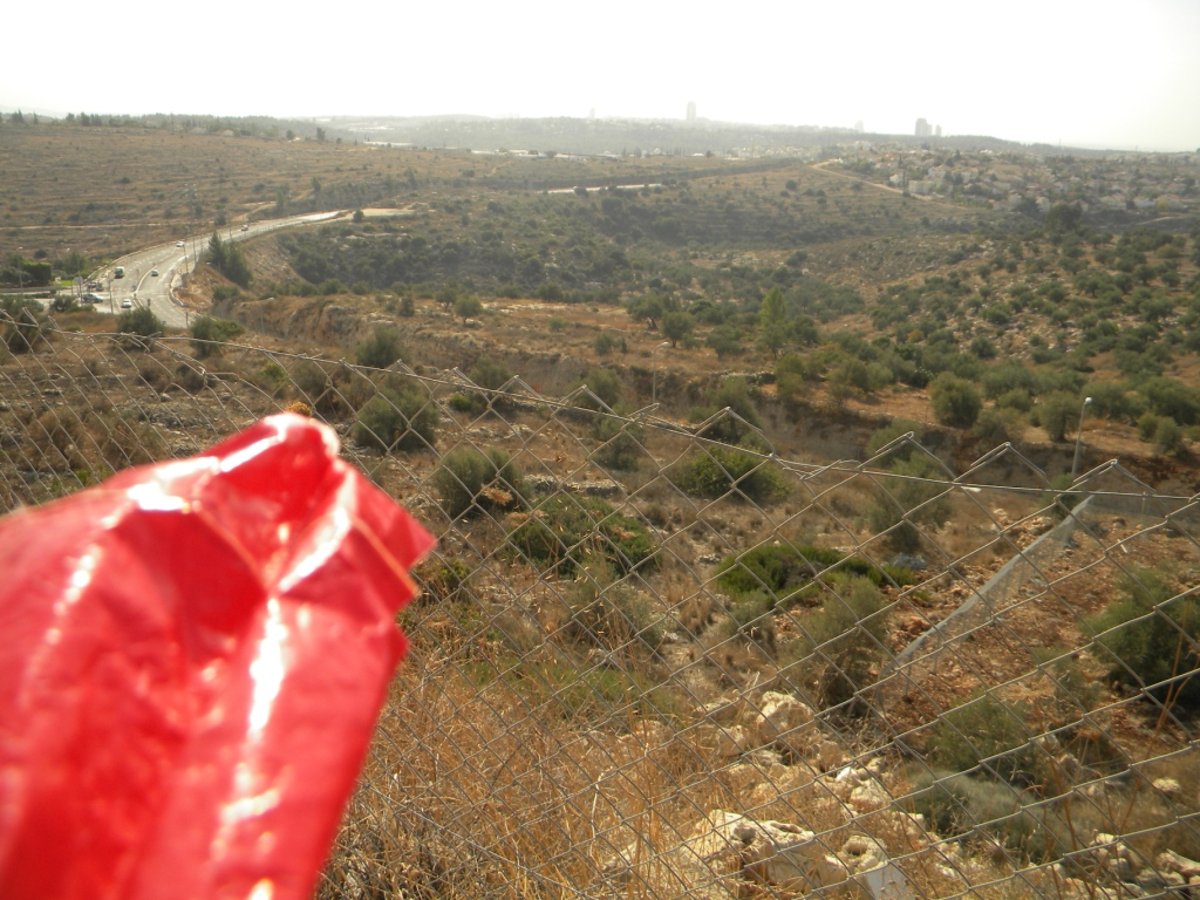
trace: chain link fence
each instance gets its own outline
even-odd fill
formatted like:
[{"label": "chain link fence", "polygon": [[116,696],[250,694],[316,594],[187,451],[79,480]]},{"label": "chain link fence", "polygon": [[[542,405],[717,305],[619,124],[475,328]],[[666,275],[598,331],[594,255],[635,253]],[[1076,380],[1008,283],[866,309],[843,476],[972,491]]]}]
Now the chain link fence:
[{"label": "chain link fence", "polygon": [[319,889],[327,897],[760,897],[1154,896],[1200,894],[1200,769],[1196,754],[1200,620],[1196,498],[1157,494],[1114,461],[1062,488],[1014,446],[1003,445],[957,473],[909,433],[862,460],[815,464],[776,453],[767,435],[729,410],[687,426],[652,407],[618,413],[609,386],[583,386],[564,397],[545,397],[515,377],[471,379],[457,371],[381,370],[227,343],[45,331],[31,347],[11,342],[0,368],[0,509],[45,502],[99,482],[120,467],[197,452],[261,416],[290,407],[333,424],[348,458],[438,535],[438,550],[415,573],[424,593],[400,617],[412,640]]}]

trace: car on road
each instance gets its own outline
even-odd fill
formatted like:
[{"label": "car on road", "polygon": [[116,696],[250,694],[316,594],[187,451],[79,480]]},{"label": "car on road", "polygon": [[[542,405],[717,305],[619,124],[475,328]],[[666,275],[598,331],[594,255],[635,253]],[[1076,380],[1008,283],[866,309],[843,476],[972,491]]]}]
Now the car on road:
[{"label": "car on road", "polygon": [[240,231],[245,232],[249,230],[249,225],[247,224],[242,224]]},{"label": "car on road", "polygon": [[94,304],[102,302],[102,298],[94,293],[85,293],[82,298],[82,302],[90,304]]},{"label": "car on road", "polygon": [[149,272],[152,277],[158,277],[159,275],[159,270],[155,269],[153,269]]},{"label": "car on road", "polygon": [[124,309],[128,309],[133,308],[134,304],[132,298],[126,296],[121,302],[121,307]]},{"label": "car on road", "polygon": [[183,240],[179,240],[174,244],[178,248],[182,248],[185,246],[185,242]]}]

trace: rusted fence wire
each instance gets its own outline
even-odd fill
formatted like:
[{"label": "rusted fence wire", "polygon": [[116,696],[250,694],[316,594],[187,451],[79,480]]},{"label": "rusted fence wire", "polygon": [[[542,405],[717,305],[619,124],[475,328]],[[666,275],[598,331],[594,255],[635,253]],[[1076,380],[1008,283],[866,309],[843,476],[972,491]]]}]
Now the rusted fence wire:
[{"label": "rusted fence wire", "polygon": [[1200,706],[1200,557],[1197,498],[1157,493],[1114,460],[1062,486],[1010,444],[957,471],[908,434],[861,460],[818,462],[778,453],[766,434],[728,409],[701,423],[682,423],[651,407],[633,411],[586,384],[564,397],[543,396],[516,377],[485,386],[456,371],[379,370],[236,344],[53,332],[0,354],[0,510],[41,503],[94,484],[124,466],[193,453],[264,415],[289,407],[332,423],[342,438],[344,454],[438,534],[439,549],[416,573],[424,593],[401,617],[412,640],[321,885],[323,897],[671,896],[1154,896],[1200,892],[1200,775],[1194,714]]}]

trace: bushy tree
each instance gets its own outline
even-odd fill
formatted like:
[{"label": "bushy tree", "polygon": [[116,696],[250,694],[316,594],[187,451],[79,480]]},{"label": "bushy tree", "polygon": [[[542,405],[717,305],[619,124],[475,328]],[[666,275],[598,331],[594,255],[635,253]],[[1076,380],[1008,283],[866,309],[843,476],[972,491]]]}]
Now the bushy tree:
[{"label": "bushy tree", "polygon": [[541,565],[554,565],[559,572],[567,574],[593,561],[602,561],[623,575],[639,568],[652,567],[657,547],[650,531],[642,520],[618,512],[605,500],[561,493],[545,499],[520,520],[508,537],[509,545],[529,562]]},{"label": "bushy tree", "polygon": [[1134,569],[1119,583],[1124,597],[1088,623],[1089,630],[1096,635],[1097,655],[1111,667],[1110,676],[1119,682],[1144,691],[1162,701],[1193,709],[1200,707],[1200,609],[1200,597],[1179,595],[1162,573],[1148,569]]},{"label": "bushy tree", "polygon": [[684,340],[693,330],[695,322],[691,314],[683,311],[671,311],[664,314],[661,324],[661,332],[670,342],[672,347],[676,347],[680,340]]},{"label": "bushy tree", "polygon": [[710,403],[706,409],[715,412],[727,408],[732,414],[721,417],[697,433],[702,437],[730,444],[736,444],[744,438],[751,428],[761,428],[762,423],[752,395],[752,391],[746,379],[737,377],[729,377],[724,379],[711,396]]},{"label": "bushy tree", "polygon": [[981,767],[980,775],[1001,780],[1016,785],[1034,785],[1043,782],[1049,773],[1049,760],[1040,746],[1029,740],[1035,732],[1029,725],[1029,710],[1022,705],[1009,703],[986,693],[943,715],[935,728],[930,743],[930,762],[950,773],[971,772]]},{"label": "bushy tree", "polygon": [[479,298],[473,295],[468,294],[459,297],[454,303],[454,310],[456,315],[463,319],[464,325],[469,318],[479,316],[483,309],[483,305]]},{"label": "bushy tree", "polygon": [[744,352],[745,348],[742,341],[742,335],[736,326],[729,324],[721,324],[711,330],[705,340],[705,344],[714,351],[719,359],[726,359],[733,356],[739,355]]},{"label": "bushy tree", "polygon": [[1059,391],[1055,391],[1040,398],[1035,408],[1037,422],[1046,432],[1051,441],[1063,441],[1066,433],[1078,428],[1081,402],[1075,395]]},{"label": "bushy tree", "polygon": [[586,386],[595,399],[584,396],[579,401],[582,406],[594,409],[599,409],[598,400],[610,409],[615,409],[620,400],[623,390],[623,386],[620,378],[613,369],[597,366],[589,369],[579,384]]},{"label": "bushy tree", "polygon": [[129,343],[133,346],[144,349],[149,347],[152,338],[163,335],[164,323],[147,307],[137,307],[120,314],[117,318],[117,328],[119,333],[129,337]]},{"label": "bushy tree", "polygon": [[376,329],[357,345],[355,352],[356,362],[360,365],[380,369],[386,369],[402,358],[401,334],[398,330],[387,325]]},{"label": "bushy tree", "polygon": [[523,506],[526,492],[523,475],[507,453],[497,448],[490,448],[485,452],[472,447],[459,447],[447,454],[432,476],[432,482],[445,513],[453,519],[465,514],[513,508]]},{"label": "bushy tree", "polygon": [[31,351],[46,339],[45,330],[49,322],[39,302],[18,297],[4,297],[0,302],[0,323],[3,323],[3,342],[11,353],[23,353]]},{"label": "bushy tree", "polygon": [[979,392],[971,382],[945,371],[934,380],[930,387],[930,397],[936,419],[943,424],[960,428],[969,428],[974,425],[982,407],[982,402]]},{"label": "bushy tree", "polygon": [[677,304],[673,301],[660,293],[652,291],[640,297],[632,298],[626,302],[626,310],[634,320],[644,320],[649,328],[654,329],[658,328],[658,323],[665,313],[677,309]]},{"label": "bushy tree", "polygon": [[407,380],[395,379],[382,386],[359,410],[356,422],[352,430],[352,437],[360,444],[385,452],[433,449],[440,418],[436,406],[428,395],[420,386]]},{"label": "bushy tree", "polygon": [[235,322],[211,316],[202,316],[193,321],[190,329],[192,340],[192,345],[197,357],[203,358],[219,352],[222,344],[243,333],[243,327]]},{"label": "bushy tree", "polygon": [[615,350],[619,350],[624,353],[626,348],[624,339],[616,336],[608,332],[602,332],[594,338],[593,348],[597,355],[602,356],[607,356]]},{"label": "bushy tree", "polygon": [[504,412],[512,407],[512,398],[497,392],[512,379],[513,373],[503,361],[494,357],[485,355],[478,358],[467,373],[470,380],[484,390],[470,393],[467,397],[468,404],[464,407],[478,413],[489,409],[498,412]]},{"label": "bushy tree", "polygon": [[592,459],[600,465],[608,469],[620,471],[631,471],[637,468],[642,459],[647,456],[644,444],[645,439],[643,429],[635,423],[630,423],[608,416],[597,416],[593,426],[593,437],[601,443],[592,454]]},{"label": "bushy tree", "polygon": [[759,312],[760,344],[775,357],[787,343],[787,310],[785,301],[779,288],[771,288],[762,299]]},{"label": "bushy tree", "polygon": [[929,457],[915,453],[896,459],[889,469],[899,477],[883,479],[868,510],[868,523],[874,533],[886,533],[885,543],[897,552],[910,553],[919,549],[921,541],[919,523],[939,528],[949,518],[950,506],[945,494],[944,475]]},{"label": "bushy tree", "polygon": [[777,465],[739,448],[719,446],[695,450],[668,473],[672,482],[687,494],[698,497],[714,499],[728,495],[759,504],[782,500],[789,492],[789,486]]},{"label": "bushy tree", "polygon": [[211,237],[208,248],[208,254],[209,262],[225,277],[242,287],[249,286],[251,279],[251,272],[243,254],[233,241],[223,242],[218,233],[214,232]]}]

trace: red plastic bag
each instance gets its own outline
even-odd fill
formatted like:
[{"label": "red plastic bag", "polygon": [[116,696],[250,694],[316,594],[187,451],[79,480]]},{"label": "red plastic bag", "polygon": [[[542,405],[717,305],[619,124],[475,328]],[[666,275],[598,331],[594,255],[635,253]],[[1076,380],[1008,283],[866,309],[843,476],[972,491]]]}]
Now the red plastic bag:
[{"label": "red plastic bag", "polygon": [[338,457],[336,439],[328,428],[297,415],[271,416],[199,457],[125,471],[95,489],[0,519],[0,895],[6,898],[307,897],[311,894],[405,643],[394,613],[416,593],[406,571],[433,546],[432,538],[390,499]]}]

